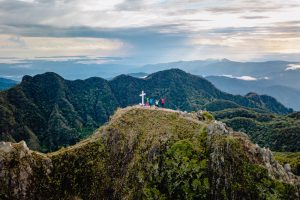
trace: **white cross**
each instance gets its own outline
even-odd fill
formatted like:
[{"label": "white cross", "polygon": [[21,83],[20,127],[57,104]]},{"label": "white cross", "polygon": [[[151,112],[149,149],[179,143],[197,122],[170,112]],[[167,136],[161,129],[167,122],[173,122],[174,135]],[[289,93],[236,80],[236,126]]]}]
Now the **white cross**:
[{"label": "white cross", "polygon": [[144,106],[144,98],[146,94],[146,92],[145,94],[143,90],[142,92],[139,96],[143,97],[142,98],[142,104],[140,105]]}]

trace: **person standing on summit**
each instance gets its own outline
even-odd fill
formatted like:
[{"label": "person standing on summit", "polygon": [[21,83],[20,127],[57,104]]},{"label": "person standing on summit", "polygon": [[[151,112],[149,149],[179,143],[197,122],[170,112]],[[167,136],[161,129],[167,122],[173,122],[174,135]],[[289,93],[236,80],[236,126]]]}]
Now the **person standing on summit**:
[{"label": "person standing on summit", "polygon": [[155,100],[155,106],[158,107],[159,107],[159,100]]},{"label": "person standing on summit", "polygon": [[163,98],[162,97],[161,102],[162,107],[166,106],[165,105],[165,99]]},{"label": "person standing on summit", "polygon": [[154,99],[152,98],[150,98],[149,102],[150,106],[153,106],[154,104]]}]

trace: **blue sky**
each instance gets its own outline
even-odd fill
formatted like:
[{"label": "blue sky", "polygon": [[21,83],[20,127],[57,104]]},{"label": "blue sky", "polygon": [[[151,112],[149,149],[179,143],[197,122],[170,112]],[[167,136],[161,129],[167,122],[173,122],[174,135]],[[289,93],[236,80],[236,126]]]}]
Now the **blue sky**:
[{"label": "blue sky", "polygon": [[[101,67],[113,64],[120,65],[137,66],[152,63],[168,62],[180,60],[189,60],[218,59],[226,58],[238,61],[285,60],[295,61],[299,60],[300,52],[300,4],[299,0],[282,1],[278,0],[178,0],[171,1],[167,0],[29,0],[0,0],[0,75],[15,78],[27,74],[33,74],[49,70],[53,71],[61,66],[64,70],[79,70],[87,66]],[[64,67],[70,63],[79,65],[73,69],[72,66]]]}]

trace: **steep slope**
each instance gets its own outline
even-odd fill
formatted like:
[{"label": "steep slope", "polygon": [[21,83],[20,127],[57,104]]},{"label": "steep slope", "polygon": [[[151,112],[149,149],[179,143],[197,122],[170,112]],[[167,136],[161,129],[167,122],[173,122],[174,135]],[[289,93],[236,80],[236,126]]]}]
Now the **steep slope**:
[{"label": "steep slope", "polygon": [[280,163],[280,164],[284,165],[288,163],[289,166],[287,167],[290,167],[292,172],[297,175],[300,176],[300,152],[275,152],[274,157],[275,155],[276,161],[277,159]]},{"label": "steep slope", "polygon": [[158,99],[162,97],[166,98],[166,106],[170,108],[191,111],[196,111],[200,109],[217,110],[234,107],[246,107],[259,110],[283,114],[291,112],[273,98],[267,96],[249,95],[245,97],[232,95],[223,92],[215,88],[211,83],[204,79],[184,72],[183,70],[173,69],[155,73],[150,75],[144,79],[136,78],[126,75],[122,75],[110,81],[99,78],[91,78],[84,80],[68,81],[54,73],[47,73],[33,77],[25,76],[19,85],[6,91],[0,92],[0,140],[17,142],[23,140],[25,140],[30,148],[43,151],[53,151],[63,146],[67,146],[76,143],[81,139],[92,133],[95,128],[108,121],[109,117],[118,106],[124,107],[137,104],[140,100],[139,94],[141,90],[145,90],[148,97],[152,97]]},{"label": "steep slope", "polygon": [[251,143],[245,134],[234,132],[222,123],[212,120],[207,112],[200,112],[193,114],[163,109],[147,109],[135,107],[118,110],[109,123],[98,130],[96,134],[74,146],[49,154],[41,154],[29,150],[24,143],[15,144],[5,143],[0,144],[0,199],[150,199],[274,199],[299,199],[299,189],[300,179],[275,161],[270,151],[259,147]]},{"label": "steep slope", "polygon": [[56,149],[62,146],[73,144],[88,133],[89,134],[97,127],[108,120],[118,104],[114,97],[106,80],[99,78],[91,78],[84,81],[68,81],[53,73],[46,73],[35,77],[25,76],[22,81],[21,84],[9,90],[1,92],[0,103],[1,107],[0,112],[1,123],[0,125],[1,133],[0,140],[16,141],[25,140],[32,149],[47,151]]}]

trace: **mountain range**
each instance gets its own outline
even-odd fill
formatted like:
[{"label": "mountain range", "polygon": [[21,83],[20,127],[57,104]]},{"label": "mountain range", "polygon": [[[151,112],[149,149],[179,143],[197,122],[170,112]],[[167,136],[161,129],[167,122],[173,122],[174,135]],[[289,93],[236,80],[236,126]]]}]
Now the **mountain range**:
[{"label": "mountain range", "polygon": [[[215,77],[210,80],[220,89],[233,94],[239,94],[244,95],[250,92],[254,92],[260,94],[266,94],[275,97],[278,101],[282,103],[287,107],[293,108],[295,110],[300,110],[299,101],[295,100],[299,98],[300,84],[300,62],[286,61],[245,62],[238,62],[225,59],[210,59],[206,60],[181,61],[166,63],[153,64],[142,66],[118,64],[118,62],[114,63],[106,63],[98,64],[73,60],[65,61],[31,61],[28,68],[18,67],[19,64],[9,64],[0,69],[0,74],[12,76],[19,79],[25,74],[40,74],[49,70],[57,73],[66,78],[71,80],[80,79],[85,79],[92,76],[99,76],[108,80],[121,74],[130,74],[136,77],[144,77],[148,74],[173,68],[178,68],[190,73],[204,77],[213,76],[218,76],[217,81]],[[233,78],[230,85],[227,80],[219,80],[227,77]],[[217,85],[221,81],[229,85]],[[89,70],[82,71],[81,68],[89,67]]]},{"label": "mountain range", "polygon": [[269,95],[276,98],[280,102],[286,106],[298,111],[300,110],[300,90],[286,86],[278,85],[273,85],[267,80],[256,80],[252,81],[247,80],[243,80],[236,78],[221,76],[207,76],[205,78],[215,85],[218,89],[232,94],[236,94],[245,95],[251,91],[260,94],[264,94]]},{"label": "mountain range", "polygon": [[173,68],[177,68],[193,74],[203,76],[203,77],[210,76],[224,76],[235,77],[243,80],[249,78],[252,80],[266,80],[268,83],[268,85],[280,85],[290,87],[299,90],[300,88],[300,63],[298,62],[277,61],[257,62],[237,62],[225,59],[220,60],[210,60],[183,61],[150,65],[142,66],[144,67],[138,68],[139,72],[152,73],[159,70],[163,70]]},{"label": "mountain range", "polygon": [[13,199],[25,200],[30,199],[92,199],[229,199],[236,200],[269,199],[290,200],[299,199],[300,183],[300,177],[293,174],[289,164],[281,165],[274,159],[271,151],[253,144],[244,133],[236,132],[221,122],[213,120],[212,116],[207,112],[203,111],[191,113],[166,109],[144,108],[136,106],[117,110],[108,123],[97,130],[95,134],[73,146],[63,148],[58,151],[46,154],[29,150],[24,141],[17,143],[0,142],[0,198],[4,200]]},{"label": "mountain range", "polygon": [[[275,138],[261,139],[256,141],[273,149],[282,150],[299,150],[299,146],[294,136],[299,137],[297,119],[282,116],[293,112],[269,96],[250,93],[245,96],[228,94],[217,89],[206,79],[190,74],[178,69],[172,69],[154,73],[143,79],[137,78],[127,75],[121,75],[109,81],[96,77],[83,80],[68,81],[53,72],[34,76],[24,76],[21,84],[0,93],[0,125],[1,135],[0,140],[17,142],[25,139],[30,148],[42,151],[53,151],[61,147],[74,144],[91,133],[100,125],[107,122],[117,107],[124,107],[138,104],[140,100],[139,93],[143,90],[147,93],[147,97],[152,97],[158,99],[162,97],[166,99],[166,107],[186,111],[196,111],[200,109],[205,109],[215,112],[230,109],[236,110],[243,109],[254,114],[250,120],[261,125],[264,123],[272,134],[281,134],[283,130],[285,134],[280,143],[274,143]],[[239,123],[235,124],[236,130],[244,128],[246,124]],[[280,129],[284,121],[294,125]],[[256,135],[260,135],[262,130],[257,129]],[[229,116],[225,116],[220,120],[227,120]],[[290,133],[289,128],[295,128]],[[265,116],[262,118],[254,116]],[[252,133],[249,129],[245,131]]]},{"label": "mountain range", "polygon": [[10,79],[2,78],[0,76],[0,90],[3,90],[8,89],[18,84],[18,82]]},{"label": "mountain range", "polygon": [[[255,93],[263,95],[265,94],[273,97],[277,99],[281,103],[286,106],[298,111],[300,110],[300,90],[286,86],[278,85],[274,85],[270,80],[264,79],[256,80],[255,78],[246,76],[238,77],[235,78],[231,76],[223,75],[219,75],[217,76],[206,76],[205,78],[215,85],[219,89],[223,91],[231,94],[240,95],[245,95],[251,92],[255,92]],[[127,74],[133,77],[140,78],[146,78],[149,74],[142,72],[137,73],[133,73]]]},{"label": "mountain range", "polygon": [[274,97],[286,106],[294,109],[295,110],[300,110],[300,104],[298,100],[300,96],[300,66],[299,62],[276,61],[258,62],[237,62],[226,59],[220,60],[206,60],[184,61],[147,65],[138,69],[139,73],[133,73],[130,75],[137,77],[145,77],[148,73],[152,73],[158,70],[163,70],[173,68],[178,68],[190,73],[204,77],[213,83],[218,88],[228,93],[235,94],[245,95],[250,92],[254,92],[260,94],[266,94]]}]

